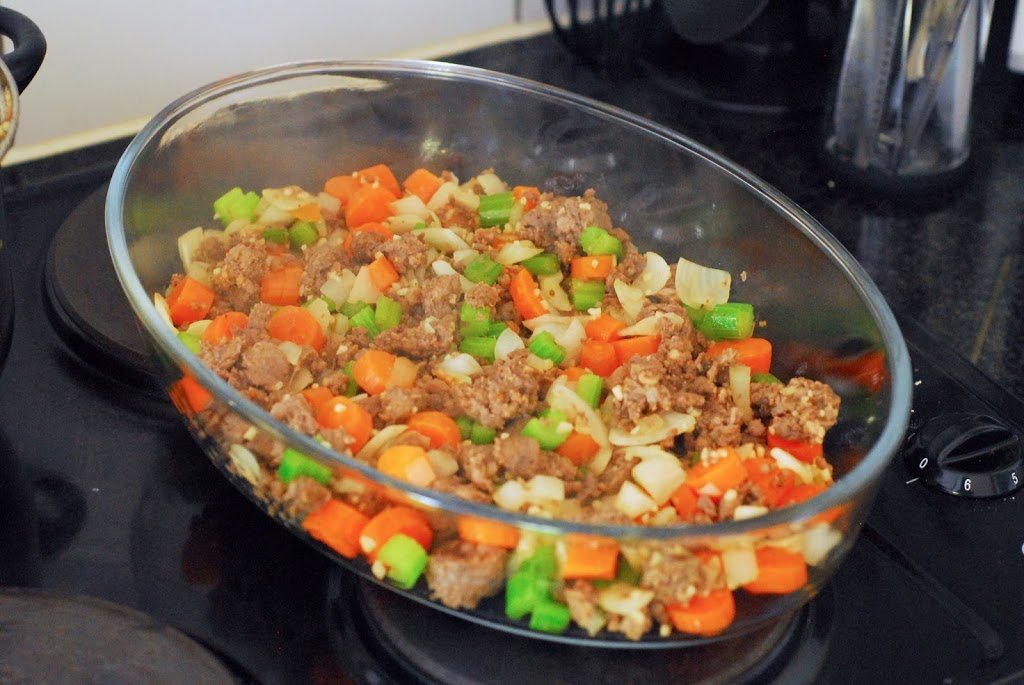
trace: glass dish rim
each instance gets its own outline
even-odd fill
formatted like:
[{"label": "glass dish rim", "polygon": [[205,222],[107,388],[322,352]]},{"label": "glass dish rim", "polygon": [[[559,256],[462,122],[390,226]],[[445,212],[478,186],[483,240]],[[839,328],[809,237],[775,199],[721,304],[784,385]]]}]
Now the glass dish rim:
[{"label": "glass dish rim", "polygon": [[[710,538],[742,534],[801,521],[848,501],[873,486],[897,450],[909,423],[912,390],[909,354],[894,315],[869,275],[839,241],[810,215],[776,189],[746,169],[672,129],[608,104],[528,79],[474,67],[427,60],[376,59],[372,60],[308,60],[287,62],[245,72],[211,82],[179,97],[155,115],[130,142],[112,173],[104,209],[107,241],[119,282],[150,339],[181,368],[186,370],[222,404],[271,435],[322,459],[350,469],[425,506],[460,515],[490,518],[522,528],[550,534],[582,533],[638,542]],[[680,524],[656,527],[591,524],[513,512],[397,480],[353,458],[332,450],[271,417],[270,413],[243,396],[191,354],[161,318],[131,264],[122,212],[127,185],[140,153],[183,117],[203,105],[231,93],[284,80],[319,76],[371,78],[402,76],[473,83],[512,90],[527,96],[562,105],[640,132],[698,158],[760,198],[805,235],[838,268],[861,299],[879,328],[890,374],[890,405],[884,428],[861,461],[825,492],[797,505],[771,511],[759,517],[706,524]]]}]

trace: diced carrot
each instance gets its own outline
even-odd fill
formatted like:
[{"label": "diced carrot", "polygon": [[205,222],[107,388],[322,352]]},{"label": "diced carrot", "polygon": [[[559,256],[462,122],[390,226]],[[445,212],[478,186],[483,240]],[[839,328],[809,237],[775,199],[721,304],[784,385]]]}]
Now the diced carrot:
[{"label": "diced carrot", "polygon": [[618,355],[613,343],[596,340],[584,340],[580,353],[579,361],[580,365],[603,377],[607,377],[620,365]]},{"label": "diced carrot", "polygon": [[588,369],[581,366],[574,366],[563,370],[562,373],[568,381],[577,381],[582,376],[590,372]]},{"label": "diced carrot", "polygon": [[512,299],[522,319],[527,320],[534,318],[548,312],[548,305],[542,297],[537,282],[526,268],[520,268],[513,277],[509,286]]},{"label": "diced carrot", "polygon": [[373,284],[379,292],[386,292],[390,286],[399,280],[399,275],[391,261],[383,256],[379,256],[371,262],[368,266],[370,277]]},{"label": "diced carrot", "polygon": [[393,195],[393,199],[399,198],[402,193],[398,181],[389,166],[382,163],[357,171],[357,176],[362,179],[364,183],[371,184],[375,183],[380,187],[387,189]]},{"label": "diced carrot", "polygon": [[623,338],[616,340],[611,343],[615,349],[619,364],[624,364],[634,356],[638,355],[643,356],[655,353],[659,347],[660,341],[660,336],[654,335],[646,335]]},{"label": "diced carrot", "polygon": [[372,222],[380,222],[393,215],[390,205],[397,197],[384,187],[364,185],[354,192],[349,198],[345,208],[345,215],[346,225],[350,227],[357,226]]},{"label": "diced carrot", "polygon": [[785,594],[799,590],[807,584],[808,578],[807,566],[802,554],[777,547],[765,546],[757,548],[755,552],[758,568],[758,575],[755,580],[742,586],[745,591],[756,594]]},{"label": "diced carrot", "polygon": [[585,332],[588,338],[595,340],[606,342],[611,342],[619,339],[618,331],[626,327],[626,323],[606,313],[602,314],[586,323],[585,327]]},{"label": "diced carrot", "polygon": [[371,562],[375,561],[380,547],[395,534],[402,533],[414,539],[425,549],[429,551],[433,540],[433,532],[425,515],[416,509],[402,505],[396,505],[386,508],[371,518],[362,531],[360,538],[360,548]]},{"label": "diced carrot", "polygon": [[823,445],[820,443],[787,439],[777,435],[771,430],[769,430],[766,437],[768,449],[779,448],[801,461],[809,463],[813,463],[817,458],[823,456]]},{"label": "diced carrot", "polygon": [[570,264],[571,274],[573,278],[585,280],[604,279],[611,271],[615,265],[615,257],[612,255],[596,255],[592,256],[583,256],[572,259]]},{"label": "diced carrot", "polygon": [[270,336],[276,340],[289,341],[310,347],[317,351],[321,349],[325,341],[325,335],[320,323],[311,312],[300,306],[289,305],[280,308],[272,314],[268,322],[267,331]]},{"label": "diced carrot", "polygon": [[215,345],[223,343],[233,338],[236,333],[245,328],[248,323],[248,316],[241,312],[232,311],[221,314],[214,318],[206,328],[200,339],[207,344]]},{"label": "diced carrot", "polygon": [[425,168],[417,168],[401,183],[406,191],[419,197],[425,204],[431,199],[442,183],[442,179]]},{"label": "diced carrot", "polygon": [[749,480],[757,486],[766,505],[773,508],[781,506],[787,499],[795,481],[795,473],[790,470],[780,468],[775,460],[769,457],[753,457],[743,461]]},{"label": "diced carrot", "polygon": [[770,373],[772,354],[772,344],[767,339],[754,337],[741,340],[725,340],[712,343],[707,350],[708,357],[719,358],[726,350],[734,350],[736,361],[749,367],[752,373]]},{"label": "diced carrot", "polygon": [[353,400],[344,396],[334,396],[321,403],[316,410],[315,416],[318,424],[326,428],[343,428],[353,440],[349,447],[352,453],[356,453],[365,445],[369,438],[373,427],[373,420],[371,414]]},{"label": "diced carrot", "polygon": [[536,207],[539,202],[540,196],[540,189],[534,186],[514,186],[512,190],[514,199],[518,202],[522,204],[524,213]]},{"label": "diced carrot", "polygon": [[435,480],[436,476],[425,449],[416,445],[397,445],[384,450],[378,458],[376,466],[378,470],[392,477],[423,487],[427,487]]},{"label": "diced carrot", "polygon": [[291,211],[291,214],[296,220],[314,222],[321,218],[321,213],[319,205],[314,202],[299,207]]},{"label": "diced carrot", "polygon": [[187,408],[193,412],[200,412],[207,408],[212,402],[212,394],[197,382],[190,374],[186,373],[182,378],[177,381],[177,386],[183,395]]},{"label": "diced carrot", "polygon": [[708,637],[719,635],[729,627],[735,618],[736,610],[733,593],[725,588],[710,591],[707,595],[698,595],[691,598],[688,604],[673,603],[665,606],[673,626],[681,632]]},{"label": "diced carrot", "polygon": [[680,519],[684,521],[691,520],[698,509],[698,496],[690,486],[683,482],[673,493],[670,498],[671,503],[675,509]]},{"label": "diced carrot", "polygon": [[687,473],[686,484],[700,494],[706,486],[714,486],[717,490],[717,496],[724,494],[727,490],[736,488],[746,480],[747,472],[742,460],[733,448],[725,448],[723,456],[706,464],[700,463],[688,469]]},{"label": "diced carrot", "polygon": [[781,504],[786,505],[796,504],[812,498],[825,491],[828,488],[823,484],[808,483],[804,484],[797,484],[790,488]]},{"label": "diced carrot", "polygon": [[353,558],[360,553],[360,536],[370,519],[352,506],[332,498],[315,511],[307,515],[301,524],[310,536],[326,545],[344,557]]},{"label": "diced carrot", "polygon": [[343,207],[347,205],[349,199],[362,185],[362,181],[353,174],[335,176],[327,180],[324,185],[324,192],[340,200]]},{"label": "diced carrot", "polygon": [[364,231],[378,234],[385,238],[385,240],[390,240],[394,235],[392,231],[382,224],[378,222],[369,222],[356,227],[350,228],[348,233],[345,237],[342,245],[343,249],[347,254],[351,255],[351,244],[355,233]]},{"label": "diced carrot", "polygon": [[613,539],[579,534],[567,534],[565,540],[565,558],[560,568],[561,576],[565,579],[591,579],[612,580],[616,575],[619,546],[617,541]]},{"label": "diced carrot", "polygon": [[274,305],[297,305],[300,301],[300,288],[304,270],[301,263],[290,263],[282,267],[265,273],[260,282],[260,298],[262,302]]},{"label": "diced carrot", "polygon": [[461,539],[478,544],[507,549],[514,549],[518,544],[520,537],[520,531],[512,526],[488,519],[474,517],[462,516],[457,519],[457,531]]},{"label": "diced carrot", "polygon": [[204,319],[209,312],[213,304],[215,296],[214,291],[192,277],[183,276],[167,296],[166,301],[172,321],[176,327]]},{"label": "diced carrot", "polygon": [[408,428],[429,438],[431,448],[437,448],[445,446],[456,447],[462,442],[461,432],[457,423],[448,415],[438,411],[420,411],[410,417],[407,422]]},{"label": "diced carrot", "polygon": [[830,359],[823,364],[825,374],[837,375],[856,383],[872,392],[879,392],[884,386],[887,376],[884,350],[875,349],[854,357]]},{"label": "diced carrot", "polygon": [[320,405],[333,397],[333,394],[329,388],[322,386],[315,386],[303,390],[302,394],[304,398],[310,406],[315,414]]},{"label": "diced carrot", "polygon": [[380,394],[387,388],[396,362],[396,356],[383,350],[367,349],[358,356],[354,362],[352,375],[357,384],[365,391],[372,395]]},{"label": "diced carrot", "polygon": [[600,445],[590,436],[586,434],[574,431],[555,451],[558,454],[568,459],[578,466],[588,462],[595,456],[600,449]]}]

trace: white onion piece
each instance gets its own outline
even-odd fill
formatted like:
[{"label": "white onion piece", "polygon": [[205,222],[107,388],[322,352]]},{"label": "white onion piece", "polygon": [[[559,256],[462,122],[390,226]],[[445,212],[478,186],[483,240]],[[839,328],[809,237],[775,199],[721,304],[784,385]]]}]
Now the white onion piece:
[{"label": "white onion piece", "polygon": [[549,386],[546,400],[551,408],[561,411],[576,425],[580,432],[588,434],[599,445],[599,449],[587,466],[592,473],[599,475],[604,471],[612,455],[612,446],[609,440],[607,428],[597,411],[566,384],[564,377],[560,377]]},{"label": "white onion piece", "polygon": [[452,264],[464,268],[469,262],[480,254],[479,250],[471,248],[457,250],[452,253]]},{"label": "white onion piece", "polygon": [[756,505],[738,505],[733,512],[733,520],[743,520],[753,518],[767,514],[769,510],[767,507]]},{"label": "white onion piece", "polygon": [[435,211],[447,205],[451,200],[453,191],[458,188],[457,184],[450,181],[443,182],[428,201],[427,204],[428,209]]},{"label": "white onion piece", "polygon": [[511,265],[516,264],[541,254],[544,250],[528,240],[518,240],[505,243],[494,257],[495,261],[505,265]]},{"label": "white onion piece", "polygon": [[429,209],[420,197],[410,194],[403,197],[390,203],[390,207],[394,215],[408,214],[417,216],[424,221],[430,218],[431,214]]},{"label": "white onion piece", "polygon": [[201,338],[212,321],[209,319],[205,319],[190,323],[186,329],[186,332]]},{"label": "white onion piece", "polygon": [[676,456],[661,449],[648,454],[637,464],[632,468],[631,473],[634,481],[644,489],[659,506],[665,504],[676,490],[686,479],[686,473]]},{"label": "white onion piece", "polygon": [[294,210],[304,206],[317,203],[317,199],[310,193],[295,185],[278,188],[267,188],[262,191],[261,197],[268,202],[270,206],[289,213]]},{"label": "white onion piece", "polygon": [[563,277],[561,273],[557,274],[542,275],[537,278],[539,290],[542,296],[552,310],[563,312],[571,312],[574,308],[567,294],[561,284]]},{"label": "white onion piece", "polygon": [[550,360],[539,357],[532,353],[527,355],[526,364],[537,371],[545,372],[555,367],[554,363]]},{"label": "white onion piece", "polygon": [[427,451],[427,457],[431,467],[436,476],[441,478],[453,475],[459,470],[459,464],[451,454],[443,450],[432,449]]},{"label": "white onion piece", "polygon": [[311,384],[314,379],[311,371],[307,368],[298,368],[288,383],[288,390],[291,394],[300,392]]},{"label": "white onion piece", "polygon": [[430,246],[442,252],[453,253],[458,250],[470,249],[470,245],[452,229],[446,228],[429,227],[422,230],[420,234],[425,242]]},{"label": "white onion piece", "polygon": [[235,472],[249,483],[254,486],[258,485],[261,479],[261,470],[258,460],[252,452],[241,444],[236,443],[229,446],[228,455]]},{"label": "white onion piece", "polygon": [[654,500],[636,484],[625,480],[615,498],[614,505],[620,512],[633,519],[650,512],[657,510],[658,506]]},{"label": "white onion piece", "polygon": [[618,427],[612,428],[609,432],[609,440],[613,445],[622,446],[647,445],[656,444],[680,434],[691,432],[697,423],[692,415],[675,412],[667,412],[644,417],[632,429],[626,430]]},{"label": "white onion piece", "polygon": [[414,230],[417,226],[421,226],[425,223],[423,219],[417,215],[405,213],[406,214],[397,214],[387,218],[383,223],[391,231],[396,234],[408,233]]},{"label": "white onion piece", "polygon": [[446,356],[435,368],[435,372],[444,375],[450,376],[457,380],[468,380],[472,377],[482,372],[482,367],[473,356],[466,353],[457,353]]},{"label": "white onion piece", "polygon": [[209,263],[192,260],[184,272],[191,278],[199,282],[208,287],[212,287],[211,272]]},{"label": "white onion piece", "polygon": [[461,187],[456,187],[451,194],[451,198],[454,203],[470,211],[477,211],[479,204],[479,196],[471,190]]},{"label": "white onion piece", "polygon": [[307,303],[305,307],[314,317],[321,326],[321,328],[325,334],[329,331],[334,321],[327,302],[321,298],[317,298]]},{"label": "white onion piece", "polygon": [[671,275],[670,267],[663,257],[654,252],[646,252],[644,269],[633,283],[633,286],[641,290],[644,295],[650,295],[665,287]]},{"label": "white onion piece", "polygon": [[682,303],[688,306],[696,308],[709,308],[728,302],[731,284],[731,275],[726,271],[703,266],[689,261],[681,257],[677,264],[675,284],[677,293]]},{"label": "white onion piece", "polygon": [[371,305],[376,303],[382,294],[374,284],[369,270],[367,266],[362,266],[357,273],[348,297],[346,301],[351,302],[363,302]]},{"label": "white onion piece", "polygon": [[602,588],[598,593],[598,604],[600,608],[610,613],[625,616],[631,616],[642,615],[645,608],[655,598],[652,590],[643,589],[621,582],[617,582]]},{"label": "white onion piece", "polygon": [[613,285],[615,293],[626,316],[630,322],[635,321],[643,307],[646,299],[643,292],[640,289],[628,284],[621,280],[617,279]]},{"label": "white onion piece", "polygon": [[752,417],[750,394],[751,371],[749,367],[743,364],[732,364],[728,370],[728,377],[730,392],[733,402],[742,420],[749,421]]},{"label": "white onion piece", "polygon": [[[276,207],[272,205],[268,205],[257,215],[257,222],[263,225],[286,224],[290,224],[295,220],[290,211]],[[227,228],[230,230],[231,226]]]},{"label": "white onion piece", "polygon": [[187,270],[192,262],[192,258],[205,236],[204,228],[198,226],[180,235],[177,240],[177,244],[179,255],[183,269]]},{"label": "white onion piece", "polygon": [[735,589],[758,578],[758,566],[756,557],[753,547],[736,547],[723,550],[719,554],[729,589]]},{"label": "white onion piece", "polygon": [[519,511],[527,502],[527,491],[523,484],[517,481],[507,481],[494,490],[493,499],[497,507],[510,511]]},{"label": "white onion piece", "polygon": [[819,565],[825,560],[830,552],[842,539],[842,533],[827,523],[819,523],[806,530],[804,534],[802,553],[806,562],[811,565]]},{"label": "white onion piece", "polygon": [[514,352],[525,348],[525,344],[521,337],[512,330],[507,328],[498,335],[495,345],[494,354],[496,360],[504,359]]},{"label": "white onion piece", "polygon": [[406,388],[411,387],[414,383],[419,369],[419,365],[406,357],[399,356],[395,360],[390,377],[387,383],[387,387],[401,387]]},{"label": "white onion piece", "polygon": [[336,334],[343,335],[350,329],[350,318],[340,312],[333,315],[332,319],[331,331]]},{"label": "white onion piece", "polygon": [[316,201],[323,215],[335,217],[341,212],[341,203],[340,199],[322,191],[316,195]]},{"label": "white onion piece", "polygon": [[164,320],[171,329],[177,331],[172,321],[166,300],[162,294],[158,293],[154,293],[153,298],[154,307],[162,320]]},{"label": "white onion piece", "polygon": [[568,365],[575,364],[582,349],[583,343],[586,337],[585,329],[578,317],[574,317],[560,335],[555,336],[556,341],[565,351],[566,356],[564,363]]},{"label": "white onion piece", "polygon": [[794,472],[801,480],[805,484],[813,481],[814,471],[810,465],[801,461],[781,448],[775,447],[770,450],[769,454],[776,462],[780,468],[787,469]]},{"label": "white onion piece", "polygon": [[320,289],[320,293],[339,305],[348,301],[356,276],[350,269],[344,269],[339,273],[333,271],[329,273]]},{"label": "white onion piece", "polygon": [[292,341],[284,341],[277,343],[277,346],[285,356],[289,363],[294,366],[298,364],[302,353],[302,346]]},{"label": "white onion piece", "polygon": [[678,323],[682,323],[682,317],[677,314],[670,312],[659,312],[644,318],[631,325],[619,330],[618,333],[620,337],[625,337],[651,335],[656,335],[660,334],[660,321],[666,319]]},{"label": "white onion piece", "polygon": [[403,424],[393,424],[383,428],[370,438],[356,454],[355,456],[361,460],[372,463],[375,462],[377,455],[392,443],[407,430],[407,426]]},{"label": "white onion piece", "polygon": [[504,182],[494,173],[482,173],[477,176],[476,180],[480,185],[485,195],[490,195],[504,192],[508,189]]},{"label": "white onion piece", "polygon": [[554,476],[540,474],[533,476],[525,485],[527,502],[539,504],[551,501],[563,501],[565,498],[565,483],[561,479]]},{"label": "white onion piece", "polygon": [[523,321],[524,326],[532,331],[539,332],[545,330],[564,330],[575,317],[571,316],[548,313]]}]

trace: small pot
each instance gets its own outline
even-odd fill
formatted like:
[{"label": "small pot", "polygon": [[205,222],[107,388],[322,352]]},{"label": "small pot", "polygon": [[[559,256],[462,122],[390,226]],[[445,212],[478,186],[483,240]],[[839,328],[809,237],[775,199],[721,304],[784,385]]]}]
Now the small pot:
[{"label": "small pot", "polygon": [[[22,14],[7,8],[0,7],[0,35],[5,36],[12,41],[15,48],[0,60],[0,161],[12,146],[19,117],[18,96],[28,85],[40,67],[46,51],[46,41],[38,26]],[[2,369],[9,348],[13,325],[13,291],[4,242],[6,225],[2,197],[2,184],[0,184],[0,369]]]}]

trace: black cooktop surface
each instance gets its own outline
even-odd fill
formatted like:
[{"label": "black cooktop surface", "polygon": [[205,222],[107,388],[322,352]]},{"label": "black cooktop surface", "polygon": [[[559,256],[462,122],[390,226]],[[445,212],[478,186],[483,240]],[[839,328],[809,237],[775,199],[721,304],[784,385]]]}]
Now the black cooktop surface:
[{"label": "black cooktop surface", "polygon": [[[363,585],[270,521],[225,481],[192,441],[166,399],[152,389],[121,292],[108,279],[100,204],[104,187],[125,140],[6,170],[6,255],[13,275],[14,334],[0,390],[0,586],[45,589],[71,602],[96,599],[139,612],[215,659],[239,682],[500,682],[531,675],[566,682],[615,674],[618,681],[645,682],[705,677],[691,668],[695,656],[666,652],[654,657],[537,644],[480,628]],[[1018,122],[991,114],[984,117],[974,174],[961,193],[926,206],[904,206],[833,188],[814,162],[808,116],[735,118],[714,115],[631,74],[589,66],[568,55],[549,35],[459,55],[455,60],[528,76],[628,107],[693,136],[760,174],[804,205],[863,262],[896,310],[908,339],[917,382],[910,440],[936,415],[995,416],[1011,438],[1024,436],[1024,406],[1013,397],[1024,389],[1019,350],[1019,296],[1024,275],[1019,256],[1024,198],[1005,190],[1024,175],[1024,151]],[[861,540],[827,588],[809,607],[741,653],[762,655],[749,664],[712,653],[698,660],[726,663],[728,680],[847,682],[1007,682],[1024,676],[1024,500],[1019,493],[987,498],[947,494],[924,480],[917,454],[908,450],[893,462]],[[6,628],[0,619],[0,681]]]}]

